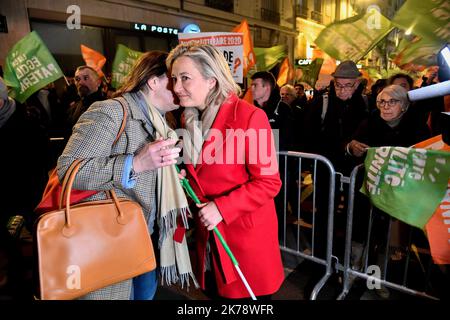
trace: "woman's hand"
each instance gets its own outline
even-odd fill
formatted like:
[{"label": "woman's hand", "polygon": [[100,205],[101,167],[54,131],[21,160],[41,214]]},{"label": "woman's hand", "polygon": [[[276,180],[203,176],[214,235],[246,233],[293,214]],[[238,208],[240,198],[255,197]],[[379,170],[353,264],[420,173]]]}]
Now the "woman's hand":
[{"label": "woman's hand", "polygon": [[197,206],[201,210],[198,212],[201,223],[206,227],[208,231],[210,231],[214,229],[223,219],[223,218],[216,205],[213,201],[207,203],[197,204]]},{"label": "woman's hand", "polygon": [[181,149],[174,146],[177,140],[173,139],[169,139],[165,140],[162,138],[158,138],[158,139],[144,146],[133,158],[133,168],[136,173],[143,172],[143,171],[152,170],[166,166],[176,164]]},{"label": "woman's hand", "polygon": [[356,140],[352,140],[348,145],[348,148],[351,154],[357,157],[360,157],[364,155],[366,151],[370,146],[367,145]]}]

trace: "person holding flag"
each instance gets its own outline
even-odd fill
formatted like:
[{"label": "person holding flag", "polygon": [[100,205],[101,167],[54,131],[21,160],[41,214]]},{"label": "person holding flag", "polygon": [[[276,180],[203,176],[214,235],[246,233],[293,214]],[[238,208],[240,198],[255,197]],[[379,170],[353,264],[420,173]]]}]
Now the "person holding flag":
[{"label": "person holding flag", "polygon": [[[198,205],[194,217],[196,225],[197,278],[201,287],[214,298],[246,299],[250,297],[244,282],[240,280],[231,260],[216,233],[208,232],[217,228],[238,262],[243,274],[258,300],[269,297],[279,289],[284,279],[283,269],[278,241],[278,223],[273,199],[279,191],[281,186],[272,131],[265,112],[238,98],[240,88],[234,81],[224,56],[214,46],[187,43],[176,46],[169,54],[167,62],[173,81],[173,89],[180,101],[180,106],[184,107],[184,120],[183,155],[187,172],[194,191],[202,203]],[[234,143],[237,138],[240,142]]]}]

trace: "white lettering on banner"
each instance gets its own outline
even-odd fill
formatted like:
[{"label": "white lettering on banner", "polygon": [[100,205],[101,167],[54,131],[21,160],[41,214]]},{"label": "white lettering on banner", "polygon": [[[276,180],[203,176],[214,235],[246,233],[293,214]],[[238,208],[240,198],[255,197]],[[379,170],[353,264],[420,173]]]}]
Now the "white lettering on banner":
[{"label": "white lettering on banner", "polygon": [[198,44],[207,44],[215,46],[237,46],[242,44],[242,37],[240,36],[216,36],[214,37],[195,38],[191,39],[179,39],[181,43],[182,42],[190,42],[192,41]]},{"label": "white lettering on banner", "polygon": [[229,66],[230,70],[233,70],[233,51],[223,51],[223,54]]},{"label": "white lettering on banner", "polygon": [[[442,222],[445,226],[446,225],[450,224],[450,184],[449,182],[447,189],[444,199],[442,200],[440,205],[439,208],[442,212]],[[450,227],[448,227],[447,230],[447,240],[449,246],[450,244]]]},{"label": "white lettering on banner", "polygon": [[426,156],[426,150],[424,149],[416,149],[417,152],[413,153],[412,157],[413,163],[412,172],[409,172],[408,175],[409,178],[419,181],[424,179],[424,171],[427,157]]},{"label": "white lettering on banner", "polygon": [[374,159],[371,163],[368,172],[367,170],[367,175],[368,179],[366,184],[368,191],[372,194],[380,194],[380,190],[378,186],[380,182],[381,172],[380,173],[381,167],[385,162],[385,158],[389,155],[389,148],[377,148],[375,151]]},{"label": "white lettering on banner", "polygon": [[403,185],[404,181],[403,179],[405,174],[408,167],[406,160],[407,160],[407,153],[405,154],[402,149],[394,149],[391,154],[388,164],[388,169],[391,174],[387,174],[385,177],[385,181],[392,186],[396,186]]},{"label": "white lettering on banner", "polygon": [[13,68],[15,68],[20,64],[26,61],[27,59],[26,55],[24,54],[18,54],[18,52],[15,52],[11,55],[13,56],[13,60],[11,64]]},{"label": "white lettering on banner", "polygon": [[44,67],[41,62],[35,57],[31,58],[17,68],[16,71],[19,81],[20,79],[21,88],[20,92],[21,94],[29,88],[34,85],[41,81],[51,77],[57,74],[57,70],[54,64],[51,63]]}]

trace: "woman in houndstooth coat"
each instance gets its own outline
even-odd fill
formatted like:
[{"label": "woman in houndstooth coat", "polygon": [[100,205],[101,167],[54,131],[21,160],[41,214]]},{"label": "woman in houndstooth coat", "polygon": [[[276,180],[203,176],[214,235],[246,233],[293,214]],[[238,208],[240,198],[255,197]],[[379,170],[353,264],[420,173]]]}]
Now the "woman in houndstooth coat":
[{"label": "woman in houndstooth coat", "polygon": [[[57,166],[58,175],[61,181],[74,159],[83,159],[80,169],[73,184],[74,188],[82,190],[109,190],[113,187],[119,198],[125,198],[138,202],[141,206],[147,222],[149,233],[153,233],[155,227],[156,207],[156,181],[158,169],[175,164],[181,149],[174,147],[176,140],[156,138],[155,129],[149,114],[149,104],[153,105],[164,117],[164,113],[178,108],[174,101],[174,97],[170,89],[165,62],[168,53],[154,51],[143,54],[130,74],[128,81],[116,94],[128,110],[125,129],[115,144],[114,142],[120,129],[124,115],[119,100],[111,99],[92,104],[86,112],[82,114],[75,126],[65,149],[59,158]],[[139,299],[148,300],[153,298],[157,284],[155,270],[141,276],[114,284],[79,298],[91,300],[118,300]],[[86,201],[105,198],[105,193],[100,192],[86,199]]]}]

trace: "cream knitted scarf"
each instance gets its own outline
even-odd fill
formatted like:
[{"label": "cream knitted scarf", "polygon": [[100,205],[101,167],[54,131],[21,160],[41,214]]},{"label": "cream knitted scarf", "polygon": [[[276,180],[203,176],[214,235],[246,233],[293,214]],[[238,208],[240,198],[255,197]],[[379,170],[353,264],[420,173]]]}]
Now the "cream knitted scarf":
[{"label": "cream knitted scarf", "polygon": [[189,138],[188,141],[183,141],[184,151],[185,155],[194,167],[198,164],[199,158],[203,144],[214,121],[221,106],[212,104],[204,109],[201,114],[197,108],[186,108],[183,113],[184,119],[184,124],[186,129],[189,134]]},{"label": "cream knitted scarf", "polygon": [[[158,246],[160,250],[160,262],[161,278],[162,284],[170,285],[179,281],[183,288],[185,284],[189,287],[189,277],[191,277],[196,288],[198,288],[198,284],[192,271],[188,248],[185,235],[181,243],[174,240],[174,233],[177,227],[177,222],[182,222],[185,228],[188,228],[187,216],[188,208],[187,200],[178,177],[175,165],[163,167],[158,169],[157,180],[157,201],[158,205],[157,218],[160,233]],[[141,93],[146,102],[150,119],[155,130],[156,138],[162,137],[164,139],[170,138],[177,139],[175,131],[170,128],[160,113],[152,104],[143,92]]]}]

